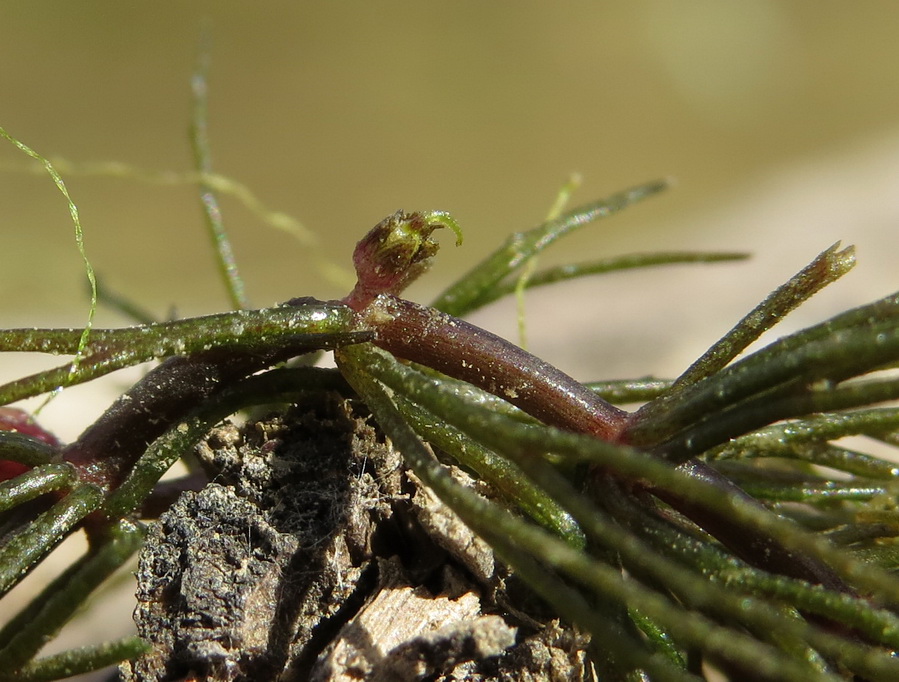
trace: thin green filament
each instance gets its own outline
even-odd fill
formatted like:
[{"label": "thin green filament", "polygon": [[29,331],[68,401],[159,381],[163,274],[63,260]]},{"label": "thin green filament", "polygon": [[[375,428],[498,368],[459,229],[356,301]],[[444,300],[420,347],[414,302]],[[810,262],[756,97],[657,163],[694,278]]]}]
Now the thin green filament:
[{"label": "thin green filament", "polygon": [[[87,346],[93,321],[97,306],[98,297],[96,276],[85,251],[83,232],[77,207],[70,195],[62,178],[49,160],[8,133],[4,128],[0,125],[0,135],[21,151],[41,164],[53,180],[59,190],[67,201],[74,230],[76,245],[84,265],[90,288],[90,306],[87,321],[81,334],[76,354],[71,366],[70,375],[75,375],[84,350]],[[49,400],[65,386],[60,385],[48,399]],[[46,401],[38,409],[46,405]]]}]

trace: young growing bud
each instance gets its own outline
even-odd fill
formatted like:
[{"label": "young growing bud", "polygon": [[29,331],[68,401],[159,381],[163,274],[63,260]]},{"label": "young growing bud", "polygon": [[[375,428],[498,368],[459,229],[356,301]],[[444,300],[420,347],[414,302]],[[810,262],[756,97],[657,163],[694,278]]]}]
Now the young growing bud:
[{"label": "young growing bud", "polygon": [[448,227],[457,235],[456,245],[461,244],[462,236],[459,226],[449,214],[440,211],[407,213],[399,211],[377,224],[356,246],[353,258],[357,276],[356,286],[343,302],[358,312],[363,309],[381,293],[398,294],[428,268],[439,247],[438,243],[430,237],[434,230],[441,227]]}]

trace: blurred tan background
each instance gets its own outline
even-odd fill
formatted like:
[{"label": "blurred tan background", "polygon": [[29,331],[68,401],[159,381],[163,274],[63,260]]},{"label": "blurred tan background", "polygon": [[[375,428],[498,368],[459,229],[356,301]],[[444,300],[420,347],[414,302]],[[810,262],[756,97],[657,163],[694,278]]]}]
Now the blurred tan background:
[{"label": "blurred tan background", "polygon": [[[322,259],[348,268],[353,243],[371,226],[396,209],[448,209],[467,230],[463,248],[446,247],[435,270],[410,295],[424,301],[512,231],[538,224],[572,171],[584,176],[575,205],[663,175],[677,179],[677,188],[566,241],[541,261],[547,263],[658,248],[752,250],[754,261],[739,265],[689,266],[611,276],[533,294],[528,303],[531,349],[584,379],[678,372],[765,294],[838,238],[858,245],[860,267],[789,320],[784,331],[899,288],[895,265],[899,235],[899,10],[891,0],[856,3],[769,1],[722,3],[714,1],[545,2],[237,2],[231,1],[127,3],[93,0],[71,3],[42,1],[0,3],[0,125],[43,154],[77,163],[115,160],[152,171],[189,171],[190,82],[204,20],[212,37],[210,126],[216,170],[250,187],[267,207],[293,215],[316,236],[314,248],[270,227],[229,197],[221,200],[249,295],[258,307],[299,295],[338,297],[345,291],[321,276]],[[105,282],[162,316],[215,312],[228,307],[205,240],[195,189],[147,184],[125,179],[65,174],[81,213],[88,256]],[[24,173],[25,157],[3,141],[0,145],[0,318],[3,326],[83,324],[87,311],[84,277],[66,205],[48,177]],[[77,389],[48,406],[41,419],[71,439],[133,375]],[[514,308],[500,304],[478,315],[478,321],[514,338]],[[37,366],[34,358],[0,357],[1,377],[19,376]],[[123,319],[101,310],[97,324],[122,325]]]},{"label": "blurred tan background", "polygon": [[[321,276],[321,258],[347,268],[353,243],[369,227],[396,208],[449,210],[467,230],[463,248],[446,247],[437,268],[410,294],[423,301],[511,232],[539,223],[572,171],[584,176],[575,204],[663,175],[677,179],[676,188],[558,246],[542,263],[650,249],[746,249],[756,255],[750,264],[684,267],[614,276],[534,294],[529,303],[532,349],[585,378],[676,372],[769,290],[838,238],[859,245],[860,268],[805,312],[808,321],[897,288],[893,264],[899,220],[899,10],[888,0],[859,3],[655,1],[541,3],[265,2],[128,3],[106,1],[4,3],[0,8],[0,125],[45,155],[79,163],[115,160],[152,171],[189,171],[190,80],[204,20],[212,37],[210,122],[215,168],[252,189],[265,205],[296,217],[315,237],[314,248],[268,226],[228,196],[221,200],[250,297],[259,307],[297,295],[340,296],[344,290]],[[81,211],[88,257],[107,283],[160,315],[216,312],[228,306],[207,247],[194,188],[146,184],[127,179],[66,174],[67,184]],[[4,142],[0,147],[0,317],[4,326],[83,324],[87,309],[83,272],[65,202],[47,177],[9,170],[26,166],[26,158]],[[500,304],[477,319],[514,336],[514,309]],[[20,373],[31,359],[6,358],[3,376]],[[101,310],[97,324],[123,324],[123,319]],[[65,409],[46,410],[51,423]],[[78,426],[57,427],[70,438]]]},{"label": "blurred tan background", "polygon": [[[4,3],[0,8],[0,125],[43,154],[77,163],[118,161],[152,171],[190,171],[190,81],[204,21],[211,35],[210,128],[216,170],[248,186],[267,207],[293,215],[313,234],[314,248],[268,226],[230,197],[221,201],[251,301],[258,307],[299,295],[338,297],[346,290],[322,277],[321,259],[348,268],[353,243],[372,225],[395,209],[448,209],[467,230],[463,248],[445,247],[438,265],[410,294],[424,301],[510,233],[539,223],[572,171],[584,177],[575,205],[663,175],[675,178],[677,187],[557,246],[542,263],[653,249],[745,249],[756,254],[751,264],[691,266],[614,276],[534,294],[528,307],[531,348],[585,378],[675,373],[777,284],[838,238],[859,245],[860,268],[807,311],[808,320],[896,289],[893,258],[899,239],[899,9],[887,0],[851,4],[794,2],[582,2],[326,3],[290,2],[216,2],[126,4],[109,1]],[[162,316],[216,312],[228,307],[204,234],[195,188],[147,184],[127,179],[66,174],[68,186],[81,211],[88,257],[107,283]],[[88,311],[84,275],[66,205],[48,177],[9,170],[26,166],[26,158],[5,142],[0,147],[0,317],[4,326],[82,324]],[[477,319],[505,334],[515,335],[513,307],[498,305]],[[20,373],[33,359],[0,361],[3,376]],[[97,324],[116,325],[125,321],[101,310]],[[65,405],[46,410],[47,419],[65,421]],[[80,424],[56,427],[72,438]]]}]

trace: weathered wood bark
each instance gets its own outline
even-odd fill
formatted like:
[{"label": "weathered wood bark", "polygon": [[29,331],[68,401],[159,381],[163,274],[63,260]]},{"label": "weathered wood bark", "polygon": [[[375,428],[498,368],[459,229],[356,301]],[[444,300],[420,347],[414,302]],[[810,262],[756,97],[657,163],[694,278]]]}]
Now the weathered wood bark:
[{"label": "weathered wood bark", "polygon": [[562,625],[493,559],[492,552],[406,471],[401,458],[348,402],[336,396],[316,399],[277,417],[238,428],[230,424],[215,430],[197,450],[216,478],[199,493],[185,493],[154,528],[141,555],[136,618],[140,634],[155,644],[152,652],[121,671],[128,682],[175,680],[277,680],[329,682],[408,680],[591,680],[584,664],[585,640]]}]

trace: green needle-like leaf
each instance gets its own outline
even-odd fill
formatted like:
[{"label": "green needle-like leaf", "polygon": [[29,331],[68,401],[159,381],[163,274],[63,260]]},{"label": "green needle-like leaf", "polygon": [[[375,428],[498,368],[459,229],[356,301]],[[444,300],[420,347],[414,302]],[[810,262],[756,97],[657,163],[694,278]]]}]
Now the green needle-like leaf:
[{"label": "green needle-like leaf", "polygon": [[0,548],[0,598],[4,595],[74,527],[102,503],[102,495],[99,489],[84,485],[71,492],[64,498],[38,517]]},{"label": "green needle-like leaf", "polygon": [[598,219],[610,216],[636,202],[660,192],[668,186],[667,181],[655,181],[614,195],[608,198],[579,207],[529,231],[512,235],[498,250],[491,254],[445,291],[433,302],[432,307],[454,316],[460,317],[484,305],[484,301],[500,282],[520,269],[532,258],[563,236]]},{"label": "green needle-like leaf", "polygon": [[820,254],[812,262],[783,285],[779,287],[747,315],[727,334],[715,344],[676,380],[673,390],[690,384],[721,369],[760,336],[788,313],[826,286],[846,274],[855,264],[854,246],[838,252],[839,242]]},{"label": "green needle-like leaf", "polygon": [[70,465],[62,463],[38,465],[14,478],[0,483],[0,512],[10,509],[27,501],[56,490],[67,488],[75,482],[75,472]]},{"label": "green needle-like leaf", "polygon": [[142,530],[132,522],[122,521],[111,530],[109,541],[74,564],[57,580],[53,582],[23,611],[6,625],[0,633],[0,671],[16,670],[30,660],[44,645],[48,637],[53,637],[83,603],[85,596],[91,593],[129,558],[139,547],[143,538]]},{"label": "green needle-like leaf", "polygon": [[[571,264],[546,269],[530,274],[522,285],[525,290],[588,276],[638,268],[677,264],[714,263],[747,259],[748,255],[743,253],[667,252],[636,254],[583,263]],[[478,298],[478,307],[482,307],[505,296],[516,292],[517,280],[513,282],[504,281]]]},{"label": "green needle-like leaf", "polygon": [[[899,330],[895,324],[899,312],[899,298],[895,295],[840,315],[828,321],[784,338],[705,379],[654,400],[639,411],[628,430],[628,441],[642,445],[659,443],[693,423],[712,420],[713,415],[723,410],[731,411],[738,417],[742,414],[736,406],[744,400],[757,396],[762,404],[772,401],[768,391],[790,391],[792,386],[806,398],[818,387],[816,404],[808,406],[809,413],[832,409],[824,405],[830,399],[825,396],[831,384],[881,368],[899,360]],[[747,416],[743,429],[730,427],[728,437],[735,437],[781,418],[801,416],[800,405],[784,405],[781,417],[774,416],[769,405],[767,416]],[[719,443],[707,442],[705,448]],[[881,384],[879,390],[889,393]],[[889,398],[875,398],[871,402]]]},{"label": "green needle-like leaf", "polygon": [[25,665],[11,679],[17,682],[46,682],[88,673],[119,663],[124,660],[133,659],[150,650],[150,646],[140,637],[130,636],[124,638],[54,654]]},{"label": "green needle-like leaf", "polygon": [[[315,302],[251,311],[241,311],[135,327],[92,331],[91,340],[77,366],[72,363],[11,382],[0,387],[0,405],[97,378],[112,371],[153,359],[176,355],[188,355],[211,350],[262,353],[271,349],[295,346],[300,353],[364,339],[365,332],[349,332],[352,315],[350,310],[340,305]],[[73,352],[77,347],[80,332],[76,330],[44,330],[24,329],[0,332],[0,350],[18,350],[59,353]]]}]

